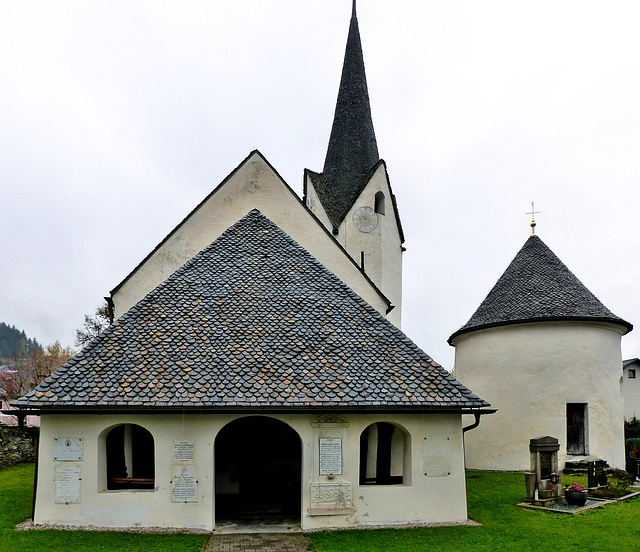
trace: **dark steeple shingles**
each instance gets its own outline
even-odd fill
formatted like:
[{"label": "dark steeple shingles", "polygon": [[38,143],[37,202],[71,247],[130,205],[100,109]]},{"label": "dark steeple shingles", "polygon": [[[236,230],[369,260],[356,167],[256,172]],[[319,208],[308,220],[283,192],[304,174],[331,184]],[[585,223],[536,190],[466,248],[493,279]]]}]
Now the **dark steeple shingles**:
[{"label": "dark steeple shingles", "polygon": [[544,320],[585,320],[606,321],[624,325],[629,332],[633,326],[615,315],[596,298],[542,241],[539,237],[534,235],[529,238],[468,322],[449,338],[449,343],[458,335],[482,328]]},{"label": "dark steeple shingles", "polygon": [[267,218],[254,209],[140,301],[57,372],[14,405],[25,408],[189,407],[210,408],[390,407],[395,408],[457,409],[480,408],[488,405],[464,387],[401,332]]},{"label": "dark steeple shingles", "polygon": [[354,6],[349,31],[333,124],[322,174],[314,180],[315,187],[325,210],[332,224],[336,227],[340,224],[370,178],[373,167],[379,160],[377,145],[372,119],[363,57],[358,25]]}]

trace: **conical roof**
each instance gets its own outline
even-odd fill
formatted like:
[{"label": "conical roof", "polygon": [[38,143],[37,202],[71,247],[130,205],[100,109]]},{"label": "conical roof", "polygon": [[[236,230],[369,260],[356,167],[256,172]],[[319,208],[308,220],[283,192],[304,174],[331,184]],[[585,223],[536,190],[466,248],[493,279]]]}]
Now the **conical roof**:
[{"label": "conical roof", "polygon": [[376,164],[380,159],[372,119],[361,43],[354,1],[333,124],[322,174],[314,176],[314,185],[325,210],[332,224],[337,227],[342,221],[368,181]]},{"label": "conical roof", "polygon": [[504,325],[549,320],[586,320],[611,322],[625,326],[627,332],[632,330],[632,325],[614,314],[595,297],[538,236],[532,235],[527,241],[468,322],[449,338],[449,344],[458,335],[480,329]]},{"label": "conical roof", "polygon": [[16,407],[53,411],[87,409],[122,409],[144,411],[192,408],[202,410],[218,409],[313,408],[321,407],[467,410],[489,406],[459,382],[259,211],[254,210],[237,222],[127,312],[71,360],[29,394],[13,403]]}]

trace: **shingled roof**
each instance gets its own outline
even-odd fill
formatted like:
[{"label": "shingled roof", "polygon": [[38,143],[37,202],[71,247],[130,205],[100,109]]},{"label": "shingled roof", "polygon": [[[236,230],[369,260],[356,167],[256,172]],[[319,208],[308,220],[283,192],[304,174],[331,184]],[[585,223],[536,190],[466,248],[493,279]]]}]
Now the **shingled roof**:
[{"label": "shingled roof", "polygon": [[461,411],[490,406],[468,390],[396,328],[259,211],[253,210],[146,296],[64,366],[14,405],[27,410],[58,411],[68,409],[152,409],[189,408],[200,409],[315,408],[319,407],[420,409]]},{"label": "shingled roof", "polygon": [[331,222],[335,227],[339,226],[371,177],[373,168],[379,160],[377,145],[372,119],[361,43],[354,1],[333,124],[322,174],[310,173],[320,200]]},{"label": "shingled roof", "polygon": [[457,335],[484,328],[513,324],[550,320],[582,320],[611,322],[625,326],[627,332],[634,328],[631,324],[615,315],[599,301],[543,242],[538,236],[532,235],[527,241],[468,322],[449,338],[449,344]]}]

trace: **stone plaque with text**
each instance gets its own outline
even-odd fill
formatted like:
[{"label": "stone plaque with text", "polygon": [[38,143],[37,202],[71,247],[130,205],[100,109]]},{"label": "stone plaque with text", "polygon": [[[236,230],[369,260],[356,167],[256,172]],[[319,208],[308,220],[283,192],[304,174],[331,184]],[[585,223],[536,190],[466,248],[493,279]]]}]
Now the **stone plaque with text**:
[{"label": "stone plaque with text", "polygon": [[342,438],[330,438],[324,437],[319,439],[319,473],[322,475],[338,475],[342,474]]},{"label": "stone plaque with text", "polygon": [[173,442],[173,464],[187,464],[195,462],[195,443],[185,440],[179,440]]},{"label": "stone plaque with text", "polygon": [[53,459],[57,461],[79,461],[83,460],[83,438],[61,437],[55,437],[53,444]]},{"label": "stone plaque with text", "polygon": [[197,466],[193,465],[172,466],[172,477],[171,486],[172,492],[171,497],[171,501],[175,503],[193,503],[198,502],[197,489],[198,480],[197,479]]},{"label": "stone plaque with text", "polygon": [[58,464],[55,468],[55,503],[60,504],[75,504],[80,503],[81,477],[81,473],[80,466],[76,464]]}]

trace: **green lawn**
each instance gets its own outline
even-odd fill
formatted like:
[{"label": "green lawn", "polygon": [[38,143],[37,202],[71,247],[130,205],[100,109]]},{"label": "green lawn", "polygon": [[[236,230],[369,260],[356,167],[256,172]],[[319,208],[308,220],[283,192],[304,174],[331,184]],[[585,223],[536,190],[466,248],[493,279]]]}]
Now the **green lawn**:
[{"label": "green lawn", "polygon": [[578,515],[564,515],[524,509],[514,505],[525,498],[524,474],[518,473],[468,472],[469,516],[482,524],[482,527],[451,527],[392,530],[324,532],[311,535],[314,543],[321,552],[363,552],[472,551],[477,552],[510,551],[552,551],[557,552],[580,551],[603,551],[640,550],[640,499],[613,505]]},{"label": "green lawn", "polygon": [[15,531],[16,524],[30,517],[31,513],[34,469],[33,464],[25,464],[0,470],[0,551],[5,552],[131,552],[199,552],[204,544],[207,535],[169,534],[144,534],[113,532],[58,531],[54,530]]},{"label": "green lawn", "polygon": [[[514,505],[524,497],[524,475],[519,473],[470,472],[468,476],[469,512],[471,518],[482,523],[482,527],[449,527],[394,530],[342,531],[316,533],[309,535],[319,552],[370,552],[483,551],[601,551],[640,550],[640,499],[613,505],[576,516],[563,515],[522,509]],[[22,465],[0,471],[0,552],[7,552],[71,552],[108,551],[199,552],[205,540],[205,535],[161,535],[106,532],[57,531],[53,530],[17,532],[13,526],[30,516],[33,470],[33,465]]]}]

